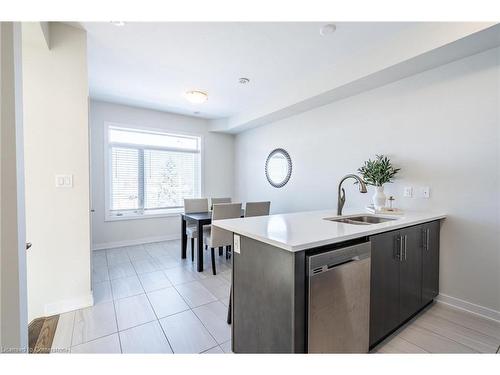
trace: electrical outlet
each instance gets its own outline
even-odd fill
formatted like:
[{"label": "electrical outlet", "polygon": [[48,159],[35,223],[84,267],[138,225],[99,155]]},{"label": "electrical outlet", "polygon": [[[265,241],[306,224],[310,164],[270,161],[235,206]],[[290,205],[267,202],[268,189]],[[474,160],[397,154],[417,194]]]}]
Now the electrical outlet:
[{"label": "electrical outlet", "polygon": [[55,178],[55,186],[59,188],[72,188],[73,186],[73,177],[70,173],[69,175],[56,175]]},{"label": "electrical outlet", "polygon": [[403,196],[407,198],[412,198],[413,196],[413,187],[405,187],[404,190],[404,194]]},{"label": "electrical outlet", "polygon": [[421,192],[422,198],[428,199],[429,197],[430,199],[430,187],[422,187]]}]

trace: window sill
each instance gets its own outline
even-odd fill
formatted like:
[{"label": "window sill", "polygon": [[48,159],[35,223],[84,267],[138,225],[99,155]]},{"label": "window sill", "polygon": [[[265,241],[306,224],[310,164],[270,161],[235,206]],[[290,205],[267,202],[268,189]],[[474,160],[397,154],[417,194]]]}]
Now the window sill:
[{"label": "window sill", "polygon": [[104,222],[120,221],[127,220],[157,219],[158,218],[175,217],[184,212],[183,208],[177,208],[175,209],[171,209],[159,210],[155,212],[150,212],[142,214],[138,213],[126,213],[120,216],[116,215],[106,215]]}]

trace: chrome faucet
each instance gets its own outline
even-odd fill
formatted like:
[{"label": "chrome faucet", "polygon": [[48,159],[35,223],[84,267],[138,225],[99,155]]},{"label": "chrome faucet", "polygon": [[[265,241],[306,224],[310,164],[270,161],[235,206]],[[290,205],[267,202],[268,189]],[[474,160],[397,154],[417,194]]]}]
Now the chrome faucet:
[{"label": "chrome faucet", "polygon": [[344,176],[339,183],[338,188],[338,196],[337,211],[337,215],[340,216],[342,215],[342,210],[345,203],[345,190],[341,187],[343,182],[347,179],[350,178],[354,178],[357,182],[359,185],[359,192],[362,193],[367,193],[367,190],[365,182],[358,176],[354,174],[349,174],[345,176]]}]

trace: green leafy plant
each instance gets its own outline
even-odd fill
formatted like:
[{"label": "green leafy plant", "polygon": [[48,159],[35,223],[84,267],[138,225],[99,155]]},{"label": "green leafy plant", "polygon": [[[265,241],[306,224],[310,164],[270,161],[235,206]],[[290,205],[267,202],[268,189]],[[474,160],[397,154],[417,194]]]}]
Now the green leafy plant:
[{"label": "green leafy plant", "polygon": [[357,170],[363,177],[364,181],[369,185],[376,186],[383,186],[383,184],[393,182],[393,178],[400,170],[400,168],[395,168],[391,163],[390,159],[383,155],[377,155],[375,160],[368,159],[370,160],[364,162],[364,165]]}]

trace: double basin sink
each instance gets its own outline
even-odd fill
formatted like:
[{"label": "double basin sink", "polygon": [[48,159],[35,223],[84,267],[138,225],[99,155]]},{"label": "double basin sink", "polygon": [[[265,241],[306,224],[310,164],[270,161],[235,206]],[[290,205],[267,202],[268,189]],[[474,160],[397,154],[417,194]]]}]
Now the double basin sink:
[{"label": "double basin sink", "polygon": [[375,216],[371,215],[360,215],[358,216],[343,217],[327,218],[323,219],[325,220],[356,225],[366,225],[377,224],[395,220],[398,218],[392,218]]}]

